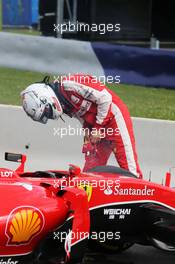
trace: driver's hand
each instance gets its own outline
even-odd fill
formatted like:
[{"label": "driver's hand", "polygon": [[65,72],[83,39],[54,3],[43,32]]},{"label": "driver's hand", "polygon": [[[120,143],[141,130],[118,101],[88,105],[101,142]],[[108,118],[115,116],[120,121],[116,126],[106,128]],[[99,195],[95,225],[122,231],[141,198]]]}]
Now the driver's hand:
[{"label": "driver's hand", "polygon": [[94,144],[98,143],[101,139],[101,135],[99,131],[93,131],[93,133],[91,133],[90,138],[91,143]]},{"label": "driver's hand", "polygon": [[84,144],[90,143],[90,130],[88,129],[85,130],[84,140]]}]

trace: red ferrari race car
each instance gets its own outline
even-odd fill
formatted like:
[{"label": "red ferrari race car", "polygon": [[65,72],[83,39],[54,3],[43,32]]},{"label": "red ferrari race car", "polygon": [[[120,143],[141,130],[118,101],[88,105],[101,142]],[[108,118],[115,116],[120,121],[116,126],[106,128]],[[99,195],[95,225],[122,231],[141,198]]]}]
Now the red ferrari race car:
[{"label": "red ferrari race car", "polygon": [[112,166],[103,166],[93,168],[87,173],[82,173],[79,167],[70,164],[69,171],[52,170],[46,171],[25,172],[24,167],[26,159],[26,155],[6,153],[4,159],[11,161],[20,162],[20,165],[15,171],[4,168],[0,168],[0,264],[13,264],[36,263],[40,264],[57,263],[81,263],[87,250],[92,250],[113,253],[120,252],[130,247],[135,243],[145,245],[151,245],[160,249],[174,251],[175,249],[175,190],[170,187],[170,174],[167,173],[164,186],[136,178],[136,176],[125,170]]}]

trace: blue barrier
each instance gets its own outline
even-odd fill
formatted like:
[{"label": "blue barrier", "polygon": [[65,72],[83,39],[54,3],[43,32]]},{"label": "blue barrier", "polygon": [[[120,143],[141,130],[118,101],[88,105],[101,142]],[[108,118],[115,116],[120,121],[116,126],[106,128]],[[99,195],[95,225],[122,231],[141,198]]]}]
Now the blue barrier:
[{"label": "blue barrier", "polygon": [[144,48],[140,48],[107,44],[103,43],[94,43],[71,40],[59,39],[48,37],[34,36],[30,36],[0,32],[0,66],[11,67],[21,69],[32,70],[42,72],[53,73],[57,75],[82,72],[81,73],[94,75],[98,77],[103,76],[113,76],[113,80],[117,80],[114,78],[120,74],[121,83],[134,84],[145,86],[175,88],[175,52],[163,50],[152,50]]},{"label": "blue barrier", "polygon": [[2,22],[4,26],[30,26],[33,24],[38,23],[38,0],[2,0],[2,18],[3,16]]},{"label": "blue barrier", "polygon": [[175,88],[175,52],[171,51],[161,50],[152,50],[148,48],[144,48],[125,46],[116,45],[97,42],[91,44],[95,53],[103,67],[106,76],[112,75],[114,78],[116,75],[120,75],[121,83],[142,85],[145,86]]}]

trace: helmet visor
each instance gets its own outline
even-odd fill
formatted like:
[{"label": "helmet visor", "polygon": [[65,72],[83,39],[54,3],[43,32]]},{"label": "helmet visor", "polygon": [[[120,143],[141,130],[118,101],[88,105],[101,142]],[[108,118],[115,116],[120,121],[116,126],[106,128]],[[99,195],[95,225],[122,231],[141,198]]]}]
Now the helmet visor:
[{"label": "helmet visor", "polygon": [[49,104],[48,103],[45,107],[43,112],[39,119],[40,120],[36,120],[44,124],[46,124],[48,120],[49,119],[53,119],[53,113],[52,106]]}]

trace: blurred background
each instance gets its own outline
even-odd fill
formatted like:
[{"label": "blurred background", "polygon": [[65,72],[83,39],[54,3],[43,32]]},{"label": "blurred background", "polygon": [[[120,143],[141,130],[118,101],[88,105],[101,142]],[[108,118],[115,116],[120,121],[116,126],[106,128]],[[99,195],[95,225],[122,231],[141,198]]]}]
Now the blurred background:
[{"label": "blurred background", "polygon": [[[129,107],[132,116],[144,117],[175,120],[175,112],[174,103],[175,95],[174,91],[175,85],[175,55],[174,51],[175,43],[175,21],[174,16],[175,4],[175,0],[107,0],[6,0],[0,0],[0,31],[34,36],[52,37],[53,41],[49,41],[47,50],[42,47],[39,39],[30,41],[28,50],[23,51],[20,56],[22,42],[17,44],[16,39],[9,36],[4,43],[1,35],[0,52],[2,52],[0,64],[0,77],[2,81],[0,87],[0,103],[11,104],[20,104],[19,99],[19,94],[23,87],[32,82],[43,77],[44,73],[53,73],[53,69],[49,71],[51,67],[50,61],[55,57],[51,55],[51,49],[55,49],[52,44],[59,46],[55,52],[59,61],[56,66],[54,63],[55,74],[66,74],[65,69],[69,69],[77,71],[79,69],[85,73],[98,73],[94,69],[98,66],[95,60],[100,62],[101,67],[105,74],[115,76],[120,74],[120,85],[110,84],[110,88],[117,92]],[[54,30],[54,24],[69,24],[75,25],[78,23],[87,24],[113,24],[120,23],[120,31],[108,31],[104,34],[92,31],[81,31],[68,29],[63,33]],[[78,55],[79,47],[79,42],[72,42],[72,40],[80,40],[84,43],[89,42],[97,59],[88,61],[89,57],[87,50],[89,44],[81,44],[82,48]],[[65,64],[67,51],[69,51],[69,63]],[[11,41],[15,44],[7,50],[7,46]],[[42,65],[48,65],[48,67],[38,67],[39,59]],[[33,43],[38,50],[30,47]],[[71,40],[68,42],[59,41],[67,39]],[[88,67],[95,65],[89,72]],[[66,44],[67,50],[63,51],[63,49]],[[72,61],[74,61],[74,70],[72,67]],[[146,49],[140,49],[137,47],[143,47]],[[58,43],[54,41],[57,37]],[[47,42],[42,39],[43,44]],[[21,56],[23,60],[20,65]],[[43,53],[48,53],[48,55],[43,55]],[[32,60],[28,63],[32,55]],[[33,61],[34,57],[38,61]],[[154,89],[158,87],[163,89]],[[78,69],[75,65],[79,65]],[[86,50],[83,55],[83,50]]]},{"label": "blurred background", "polygon": [[[149,46],[151,38],[155,38],[160,42],[160,47],[174,47],[175,43],[175,21],[174,17],[175,1],[171,0],[164,1],[162,0],[110,0],[108,1],[102,0],[30,0],[1,0],[1,27],[3,31],[12,30],[16,32],[39,34],[46,36],[52,36],[64,38],[69,38],[85,40],[94,40],[92,41],[102,40],[133,45],[145,46]],[[68,23],[69,20],[72,23],[80,22],[83,23],[111,23],[115,24],[117,22],[122,25],[122,30],[119,32],[109,32],[106,34],[99,34],[95,32],[77,32],[71,33],[69,30],[63,34],[57,34],[53,30],[53,24],[62,23]]]}]

